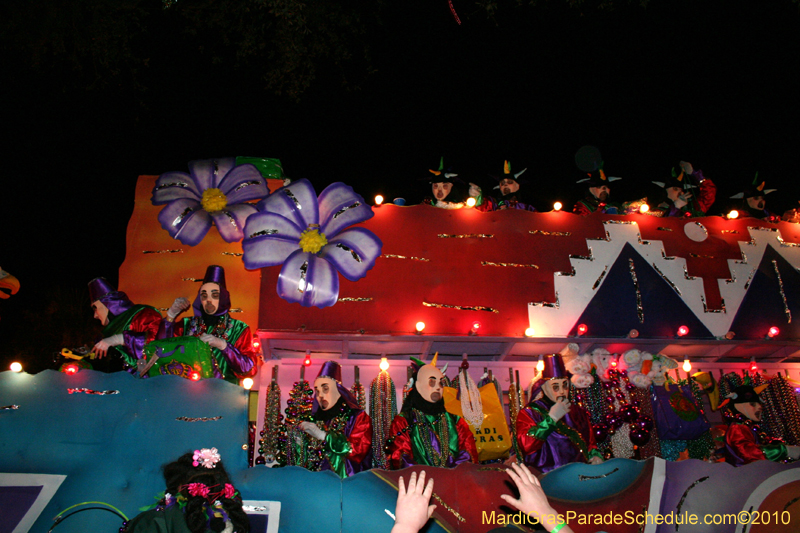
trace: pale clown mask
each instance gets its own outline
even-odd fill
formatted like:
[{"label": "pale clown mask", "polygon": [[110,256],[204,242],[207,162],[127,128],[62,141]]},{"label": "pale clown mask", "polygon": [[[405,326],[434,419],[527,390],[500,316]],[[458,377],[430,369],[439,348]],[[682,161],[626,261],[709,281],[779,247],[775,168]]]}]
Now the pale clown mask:
[{"label": "pale clown mask", "polygon": [[418,372],[415,387],[422,398],[431,403],[435,403],[441,400],[445,383],[444,374],[434,366],[430,365],[426,365],[421,367]]},{"label": "pale clown mask", "polygon": [[329,377],[318,377],[314,383],[314,394],[318,404],[322,410],[326,411],[333,407],[338,401],[341,396],[335,380]]},{"label": "pale clown mask", "polygon": [[109,309],[100,300],[96,300],[91,306],[94,312],[94,318],[100,321],[102,326],[107,326],[109,322]]},{"label": "pale clown mask", "polygon": [[448,196],[453,188],[453,184],[448,182],[433,182],[432,185],[432,191],[434,196],[437,200],[441,201],[445,200]]},{"label": "pale clown mask", "polygon": [[206,314],[210,315],[214,315],[219,308],[220,292],[220,286],[216,283],[206,283],[201,286],[199,294],[200,294],[201,304]]},{"label": "pale clown mask", "polygon": [[762,403],[758,402],[746,402],[744,403],[738,403],[734,404],[734,408],[741,413],[746,417],[751,420],[757,422],[761,421],[763,409]]},{"label": "pale clown mask", "polygon": [[543,392],[552,402],[557,403],[561,397],[564,401],[568,400],[569,388],[569,380],[565,378],[554,378],[546,381],[541,388]]}]

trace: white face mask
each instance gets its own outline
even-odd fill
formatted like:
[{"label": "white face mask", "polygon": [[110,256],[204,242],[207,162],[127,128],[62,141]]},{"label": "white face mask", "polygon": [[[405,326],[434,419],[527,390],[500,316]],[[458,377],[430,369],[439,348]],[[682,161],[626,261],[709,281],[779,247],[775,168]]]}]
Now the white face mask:
[{"label": "white face mask", "polygon": [[216,283],[206,283],[200,287],[200,297],[202,306],[207,315],[213,315],[219,309],[220,291],[220,286]]},{"label": "white face mask", "polygon": [[432,403],[435,403],[442,399],[443,389],[445,385],[444,374],[436,368],[430,365],[425,365],[418,371],[415,387],[422,398]]},{"label": "white face mask", "polygon": [[314,389],[315,397],[322,410],[326,411],[333,407],[338,401],[341,396],[337,387],[337,383],[334,379],[327,377],[320,377],[315,380],[314,385]]},{"label": "white face mask", "polygon": [[93,302],[92,307],[94,311],[94,318],[100,321],[102,326],[107,326],[109,322],[109,311],[107,307],[99,300]]},{"label": "white face mask", "polygon": [[563,378],[552,378],[542,385],[542,390],[549,399],[555,403],[559,398],[568,399],[569,389],[569,383],[567,379]]}]

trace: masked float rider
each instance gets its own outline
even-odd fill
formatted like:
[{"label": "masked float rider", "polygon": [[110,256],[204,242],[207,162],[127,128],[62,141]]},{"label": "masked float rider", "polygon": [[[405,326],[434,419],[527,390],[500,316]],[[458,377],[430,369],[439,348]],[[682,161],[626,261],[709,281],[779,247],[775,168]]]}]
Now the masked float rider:
[{"label": "masked float rider", "polygon": [[756,173],[753,183],[742,191],[731,197],[731,199],[741,199],[740,216],[756,218],[772,223],[778,223],[782,218],[766,209],[766,195],[776,191],[776,189],[765,189],[765,181],[758,182],[758,173]]},{"label": "masked float rider", "polygon": [[711,180],[704,177],[701,170],[694,170],[690,162],[680,161],[680,172],[673,168],[670,176],[663,182],[652,182],[665,189],[667,197],[651,214],[657,216],[690,218],[695,217],[704,217],[715,200],[716,194],[716,186]]},{"label": "masked float rider", "polygon": [[423,465],[449,468],[468,461],[476,463],[478,455],[474,437],[467,422],[462,417],[446,412],[443,397],[444,375],[436,366],[436,356],[428,365],[417,359],[412,359],[416,368],[413,380],[413,385],[404,402],[401,411],[392,421],[386,454],[392,469],[400,469],[415,465]]},{"label": "masked float rider", "polygon": [[756,388],[748,385],[744,385],[734,388],[719,407],[729,407],[725,414],[730,420],[725,436],[725,451],[726,461],[735,466],[740,466],[758,460],[768,460],[779,462],[789,459],[797,460],[800,456],[800,446],[787,446],[779,439],[771,438],[762,432],[759,425],[762,419],[763,407],[759,394],[768,385],[763,385]]},{"label": "masked float rider", "polygon": [[423,204],[446,209],[459,209],[464,207],[466,198],[463,189],[464,185],[462,181],[458,178],[458,174],[454,173],[451,168],[444,169],[443,156],[440,160],[439,170],[434,170],[430,169],[431,176],[426,179],[431,186],[432,197],[428,197],[423,200]]},{"label": "masked float rider", "polygon": [[573,213],[583,216],[585,216],[598,211],[607,214],[624,214],[623,206],[619,204],[610,201],[610,183],[622,179],[618,177],[607,177],[602,167],[602,161],[598,170],[591,172],[587,172],[587,177],[575,182],[586,187],[586,195],[583,199],[576,202],[573,208]]},{"label": "masked float rider", "polygon": [[522,187],[528,184],[526,180],[520,179],[520,177],[527,169],[514,173],[511,171],[509,161],[504,161],[503,174],[500,176],[492,176],[498,181],[498,185],[494,187],[499,191],[497,198],[491,196],[480,200],[477,205],[477,209],[484,212],[508,209],[516,209],[528,211],[536,211],[535,207],[525,201],[525,196]]},{"label": "masked float rider", "polygon": [[252,336],[249,326],[243,322],[230,317],[229,311],[231,307],[230,294],[226,287],[224,271],[222,266],[210,265],[207,270],[193,305],[194,316],[175,323],[176,317],[189,308],[189,299],[182,297],[176,298],[161,325],[158,335],[159,339],[183,336],[195,336],[211,347],[214,376],[237,384],[239,379],[256,375],[258,354],[252,344]]},{"label": "masked float rider", "polygon": [[530,395],[531,401],[526,408],[519,412],[516,424],[517,438],[519,450],[525,464],[545,472],[571,462],[588,462],[593,465],[604,462],[602,456],[596,446],[589,415],[585,410],[569,401],[569,377],[560,354],[544,356],[545,366],[541,376],[532,386]]},{"label": "masked float rider", "polygon": [[[151,306],[133,304],[125,293],[118,291],[105,279],[101,277],[88,282],[90,299],[95,319],[99,320],[103,327],[102,335],[103,339],[96,343],[92,350],[101,360],[108,355],[119,355],[125,369],[136,369],[137,360],[142,357],[145,344],[155,339],[162,319],[160,313]],[[109,362],[106,369],[111,370],[115,365]],[[93,366],[97,369],[103,365],[95,362]]]},{"label": "masked float rider", "polygon": [[326,361],[321,369],[314,383],[314,399],[312,409],[312,421],[300,422],[299,427],[313,439],[311,446],[321,451],[323,459],[320,465],[320,470],[331,470],[342,478],[348,477],[371,468],[371,452],[373,431],[371,419],[360,407],[356,398],[342,384],[340,364],[333,361]]}]

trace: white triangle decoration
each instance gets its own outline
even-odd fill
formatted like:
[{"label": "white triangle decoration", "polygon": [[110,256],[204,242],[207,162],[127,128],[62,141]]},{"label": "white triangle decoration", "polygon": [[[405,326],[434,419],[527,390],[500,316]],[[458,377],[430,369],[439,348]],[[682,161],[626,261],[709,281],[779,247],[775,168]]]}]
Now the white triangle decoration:
[{"label": "white triangle decoration", "polygon": [[[572,272],[554,273],[555,302],[532,302],[528,304],[529,322],[537,337],[567,336],[605,280],[606,275],[619,256],[625,244],[629,243],[661,276],[675,291],[694,314],[716,337],[722,337],[728,332],[750,284],[753,275],[763,257],[767,244],[771,244],[786,260],[796,268],[800,265],[800,246],[783,241],[777,229],[748,227],[752,241],[738,243],[743,255],[741,260],[728,260],[731,278],[718,280],[724,308],[720,309],[708,309],[705,302],[705,294],[702,279],[688,276],[685,258],[667,256],[661,240],[643,241],[637,223],[633,221],[613,221],[604,221],[607,239],[594,240],[586,239],[591,254],[586,257],[571,257]],[[686,223],[695,234],[700,223],[694,220]],[[645,308],[645,321],[648,312]]]}]

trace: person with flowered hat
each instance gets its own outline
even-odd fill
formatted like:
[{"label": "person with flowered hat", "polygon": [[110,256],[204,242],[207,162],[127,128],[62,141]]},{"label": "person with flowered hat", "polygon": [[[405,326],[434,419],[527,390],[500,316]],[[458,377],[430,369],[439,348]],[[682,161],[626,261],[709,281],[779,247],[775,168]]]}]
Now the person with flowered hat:
[{"label": "person with flowered hat", "polygon": [[475,439],[466,421],[461,417],[447,412],[444,404],[443,391],[445,384],[445,375],[436,367],[437,355],[428,365],[418,359],[412,358],[415,371],[412,379],[413,385],[404,402],[400,412],[393,420],[387,442],[386,455],[392,469],[400,469],[415,465],[423,465],[450,468],[464,462],[478,463]]},{"label": "person with flowered hat", "polygon": [[524,464],[546,472],[570,462],[588,462],[592,464],[603,463],[602,455],[597,448],[589,415],[583,408],[568,401],[570,381],[561,354],[554,354],[543,357],[544,367],[541,374],[531,387],[529,404],[518,413],[516,427],[518,448]]},{"label": "person with flowered hat", "polygon": [[[156,309],[147,305],[134,305],[124,292],[119,291],[104,278],[98,277],[88,283],[91,304],[95,319],[99,320],[104,328],[102,332],[103,339],[95,344],[92,350],[101,359],[113,354],[120,357],[124,368],[136,370],[137,359],[142,358],[145,345],[156,337],[162,317]],[[109,362],[105,369],[114,369],[115,363]],[[96,361],[92,367],[100,369]]]},{"label": "person with flowered hat", "polygon": [[663,181],[653,181],[653,183],[664,189],[667,197],[650,214],[654,216],[675,217],[681,217],[688,218],[705,216],[711,206],[715,202],[716,194],[716,186],[710,179],[705,178],[701,170],[695,170],[690,162],[680,161],[679,165],[680,171],[673,167],[669,176]]},{"label": "person with flowered hat", "polygon": [[357,400],[349,390],[342,385],[342,374],[340,365],[334,361],[325,361],[314,382],[314,396],[311,415],[312,421],[303,421],[298,424],[299,428],[308,435],[309,439],[294,443],[295,446],[308,446],[311,450],[303,450],[307,454],[321,454],[318,470],[331,470],[341,477],[345,478],[371,468],[371,456],[373,429],[369,415],[361,409]]},{"label": "person with flowered hat", "polygon": [[759,181],[757,172],[751,184],[746,187],[740,192],[730,197],[732,199],[738,199],[742,200],[739,210],[742,217],[749,217],[761,219],[773,223],[779,223],[782,218],[770,211],[766,207],[766,195],[776,191],[776,189],[766,189],[764,180]]},{"label": "person with flowered hat", "polygon": [[189,299],[182,297],[176,298],[169,310],[158,331],[158,339],[182,336],[193,336],[208,344],[211,349],[214,376],[237,384],[239,379],[256,375],[258,355],[253,345],[251,330],[247,324],[231,317],[229,313],[231,307],[230,294],[226,287],[224,268],[217,265],[210,265],[207,270],[192,306],[195,316],[175,322],[176,317],[189,308]]},{"label": "person with flowered hat", "polygon": [[729,421],[728,429],[725,434],[725,460],[736,467],[758,460],[769,460],[777,462],[781,462],[787,459],[797,460],[800,456],[800,446],[788,446],[779,439],[772,438],[762,432],[759,425],[762,418],[763,406],[759,394],[769,385],[762,385],[755,388],[746,384],[737,387],[725,396],[725,400],[720,404],[720,408],[727,407],[725,414]]},{"label": "person with flowered hat", "polygon": [[242,506],[241,494],[235,489],[216,448],[204,448],[187,453],[162,468],[167,489],[155,507],[138,515],[120,529],[129,533],[247,533],[251,530],[249,519]]},{"label": "person with flowered hat", "polygon": [[446,209],[459,209],[465,207],[466,195],[464,191],[465,184],[451,168],[444,169],[443,157],[441,157],[438,170],[429,169],[430,176],[425,179],[431,185],[432,197],[427,197],[423,200],[423,204]]},{"label": "person with flowered hat", "polygon": [[528,182],[520,177],[527,169],[527,168],[515,173],[511,171],[511,166],[508,160],[504,161],[503,172],[500,176],[491,176],[499,183],[494,188],[500,192],[495,196],[487,196],[477,203],[477,209],[484,212],[508,209],[516,209],[535,212],[536,208],[528,202],[522,189]]}]

